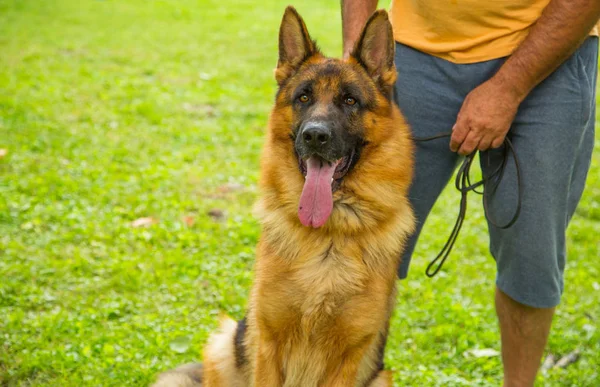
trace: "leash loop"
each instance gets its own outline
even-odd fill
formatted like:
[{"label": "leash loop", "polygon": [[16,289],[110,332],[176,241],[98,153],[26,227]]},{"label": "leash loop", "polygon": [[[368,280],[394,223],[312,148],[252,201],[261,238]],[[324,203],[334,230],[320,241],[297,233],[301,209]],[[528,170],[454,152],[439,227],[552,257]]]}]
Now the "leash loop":
[{"label": "leash loop", "polygon": [[[471,168],[477,151],[474,151],[465,157],[458,170],[455,181],[455,186],[461,195],[459,210],[456,221],[448,239],[440,252],[427,266],[426,274],[429,278],[433,277],[440,271],[451,252],[458,237],[466,216],[467,206],[467,196],[469,192],[473,192],[483,195],[483,204],[485,216],[489,223],[495,227],[503,229],[507,229],[515,223],[519,216],[521,209],[523,191],[522,186],[522,180],[519,162],[511,141],[505,136],[502,161],[498,167],[487,176],[484,175],[481,180],[472,183],[470,176]],[[514,162],[516,171],[518,196],[516,208],[512,217],[506,224],[501,225],[492,217],[489,207],[489,200],[495,193],[504,176],[508,161],[511,156]],[[413,138],[415,142],[424,142],[451,136],[453,132],[445,132],[433,136]],[[481,192],[477,189],[481,187]]]}]

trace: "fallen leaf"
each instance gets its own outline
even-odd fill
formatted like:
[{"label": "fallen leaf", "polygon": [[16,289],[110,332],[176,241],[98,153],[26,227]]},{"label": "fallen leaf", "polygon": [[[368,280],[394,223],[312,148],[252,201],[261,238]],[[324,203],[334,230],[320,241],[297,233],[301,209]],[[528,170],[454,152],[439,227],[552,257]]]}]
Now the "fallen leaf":
[{"label": "fallen leaf", "polygon": [[206,104],[199,104],[183,103],[182,108],[188,112],[193,113],[198,113],[204,115],[208,117],[215,117],[218,113],[217,109],[214,106]]},{"label": "fallen leaf", "polygon": [[551,354],[548,354],[543,363],[541,367],[541,371],[545,373],[545,372],[553,367],[556,361],[556,359],[554,355],[550,353]]},{"label": "fallen leaf", "polygon": [[5,157],[8,153],[8,150],[3,148],[0,148],[0,158],[1,158]]},{"label": "fallen leaf", "polygon": [[221,221],[225,218],[225,214],[223,210],[214,208],[216,209],[213,209],[209,210],[207,214],[214,220],[217,221]]},{"label": "fallen leaf", "polygon": [[227,193],[231,192],[240,191],[244,189],[246,187],[242,184],[236,183],[227,183],[217,188],[218,191],[222,193]]},{"label": "fallen leaf", "polygon": [[189,349],[191,342],[191,338],[188,336],[179,336],[170,342],[169,346],[172,351],[179,353],[185,353]]},{"label": "fallen leaf", "polygon": [[184,223],[189,227],[192,227],[195,223],[195,219],[193,216],[187,215],[182,218]]},{"label": "fallen leaf", "polygon": [[152,217],[143,217],[137,219],[132,222],[131,223],[131,227],[137,228],[142,227],[147,227],[156,223],[157,223],[157,220]]},{"label": "fallen leaf", "polygon": [[496,350],[488,348],[484,348],[486,349],[472,349],[464,352],[464,356],[469,357],[481,358],[482,357],[492,357],[499,356],[500,352]]},{"label": "fallen leaf", "polygon": [[559,359],[554,365],[553,368],[564,368],[578,360],[580,356],[580,351],[581,350],[577,349]]},{"label": "fallen leaf", "polygon": [[20,228],[24,230],[30,230],[34,228],[34,224],[31,222],[28,222],[21,224]]}]

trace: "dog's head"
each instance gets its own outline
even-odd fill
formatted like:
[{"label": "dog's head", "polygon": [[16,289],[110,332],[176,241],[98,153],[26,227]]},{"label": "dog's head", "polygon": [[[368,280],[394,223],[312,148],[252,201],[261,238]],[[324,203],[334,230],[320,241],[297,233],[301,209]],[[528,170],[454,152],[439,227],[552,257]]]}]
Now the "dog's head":
[{"label": "dog's head", "polygon": [[[396,161],[387,162],[394,158],[405,162],[404,168],[411,172],[410,144],[406,142],[406,128],[392,97],[396,73],[394,62],[394,44],[391,27],[386,11],[376,11],[368,21],[348,60],[331,59],[323,56],[310,36],[302,19],[293,7],[287,7],[279,32],[279,57],[275,77],[279,86],[275,106],[271,115],[269,136],[263,158],[263,189],[277,194],[277,202],[283,207],[295,206],[295,216],[304,226],[317,228],[326,224],[339,205],[340,209],[344,206],[358,216],[360,208],[350,203],[364,192],[361,199],[367,199],[369,191],[379,184],[387,184],[391,180],[404,180],[405,173]],[[398,177],[387,176],[394,171],[398,172]],[[403,153],[409,153],[409,161],[405,160]],[[398,193],[404,194],[405,186]]]}]

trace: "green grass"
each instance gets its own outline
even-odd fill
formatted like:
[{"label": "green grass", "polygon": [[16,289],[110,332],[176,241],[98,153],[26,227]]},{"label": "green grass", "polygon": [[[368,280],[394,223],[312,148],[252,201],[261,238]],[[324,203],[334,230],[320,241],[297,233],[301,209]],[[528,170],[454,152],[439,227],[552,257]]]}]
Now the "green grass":
[{"label": "green grass", "polygon": [[[257,194],[258,158],[275,85],[271,72],[275,64],[278,25],[286,2],[268,1],[75,1],[0,0],[0,148],[9,151],[0,161],[0,386],[106,386],[147,385],[159,371],[201,357],[201,348],[221,311],[239,318],[244,314],[259,228],[250,211]],[[395,383],[400,386],[499,386],[502,366],[498,357],[480,358],[465,357],[465,351],[475,348],[500,349],[493,304],[494,264],[487,251],[487,233],[480,206],[471,205],[464,229],[445,271],[432,281],[424,276],[424,267],[444,243],[457,210],[458,194],[446,190],[430,221],[415,257],[410,279],[399,283],[399,295],[386,356],[388,366],[395,370]],[[600,384],[600,250],[600,157],[596,152],[584,197],[569,230],[569,260],[564,300],[557,313],[548,351],[561,356],[579,347],[582,359],[565,369],[553,370],[540,378],[540,386],[596,386]],[[326,53],[337,56],[341,50],[338,2],[298,1],[298,8]],[[148,227],[131,227],[132,220],[151,216],[156,222]],[[217,222],[207,213],[214,209],[224,210],[225,217]]]}]

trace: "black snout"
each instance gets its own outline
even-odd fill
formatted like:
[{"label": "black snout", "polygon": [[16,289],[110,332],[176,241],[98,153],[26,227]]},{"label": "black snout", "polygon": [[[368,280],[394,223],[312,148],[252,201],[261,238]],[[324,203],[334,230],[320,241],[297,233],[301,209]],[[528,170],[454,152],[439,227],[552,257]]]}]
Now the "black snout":
[{"label": "black snout", "polygon": [[329,146],[331,142],[332,138],[332,131],[327,124],[316,122],[318,123],[307,123],[305,127],[302,130],[302,138],[305,144],[310,150],[315,151],[321,151],[326,150]]}]

